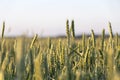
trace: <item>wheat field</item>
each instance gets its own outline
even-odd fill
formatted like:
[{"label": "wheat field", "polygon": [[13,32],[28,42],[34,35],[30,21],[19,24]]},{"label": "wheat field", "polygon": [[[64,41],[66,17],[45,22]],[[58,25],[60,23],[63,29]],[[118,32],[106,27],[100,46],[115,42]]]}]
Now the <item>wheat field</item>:
[{"label": "wheat field", "polygon": [[91,34],[89,37],[85,34],[83,32],[82,37],[83,38],[76,38],[74,24],[74,19],[71,23],[71,25],[69,25],[69,21],[67,19],[66,24],[66,38],[50,38],[52,37],[42,39],[37,36],[40,34],[36,34],[33,38],[22,37],[8,38],[4,36],[5,26],[5,22],[3,22],[3,25],[1,33],[2,33],[0,40],[0,80],[120,80],[120,48],[119,37],[118,33],[114,34],[113,34],[112,30],[112,26],[110,22],[108,24],[109,33],[109,37],[106,37],[105,30],[101,31],[101,35],[97,39],[95,36],[94,30],[91,30]]}]

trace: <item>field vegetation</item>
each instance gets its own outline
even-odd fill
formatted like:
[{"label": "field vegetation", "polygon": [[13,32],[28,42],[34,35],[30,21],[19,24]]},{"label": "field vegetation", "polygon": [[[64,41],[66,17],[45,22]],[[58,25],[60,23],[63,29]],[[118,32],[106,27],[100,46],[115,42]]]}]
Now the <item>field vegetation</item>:
[{"label": "field vegetation", "polygon": [[93,29],[91,30],[91,34],[89,37],[85,34],[83,32],[82,37],[83,38],[77,38],[76,40],[74,21],[73,19],[70,26],[69,21],[68,19],[66,22],[66,38],[50,38],[52,37],[42,39],[38,37],[38,33],[31,39],[32,38],[23,37],[7,38],[4,36],[5,26],[5,22],[3,22],[2,30],[2,34],[0,40],[0,80],[120,80],[120,48],[119,37],[118,33],[114,34],[113,34],[112,30],[112,26],[110,22],[108,24],[109,33],[109,37],[106,38],[105,32],[104,28],[102,32],[101,30],[101,34],[98,38],[94,37],[96,36]]}]

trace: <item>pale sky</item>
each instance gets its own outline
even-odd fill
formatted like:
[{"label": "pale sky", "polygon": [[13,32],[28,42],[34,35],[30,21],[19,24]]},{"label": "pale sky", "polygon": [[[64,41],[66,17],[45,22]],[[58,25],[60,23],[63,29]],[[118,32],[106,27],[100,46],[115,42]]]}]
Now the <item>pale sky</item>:
[{"label": "pale sky", "polygon": [[90,33],[91,31],[89,30],[94,29],[95,33],[101,33],[103,28],[107,29],[106,30],[106,34],[108,31],[108,22],[109,20],[112,24],[113,30],[114,33],[119,32],[120,35],[120,0],[0,0],[0,31],[2,27],[2,22],[5,21],[6,23],[6,28],[5,35],[9,36],[10,35],[19,35],[23,34],[32,35],[36,33],[40,35],[38,36],[55,36],[61,34],[65,34],[65,28],[66,20],[69,19],[71,23],[72,18],[75,22],[75,30],[76,34],[80,34],[84,32],[86,33]]}]

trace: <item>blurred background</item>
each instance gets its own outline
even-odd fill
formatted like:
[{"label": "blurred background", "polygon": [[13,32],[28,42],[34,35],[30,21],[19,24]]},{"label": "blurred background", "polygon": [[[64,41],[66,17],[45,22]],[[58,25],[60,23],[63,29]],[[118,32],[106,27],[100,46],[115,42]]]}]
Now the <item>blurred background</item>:
[{"label": "blurred background", "polygon": [[43,37],[48,36],[52,36],[65,35],[66,32],[65,31],[66,20],[69,19],[70,23],[74,18],[75,24],[75,29],[76,35],[79,35],[84,32],[87,34],[91,32],[89,31],[92,29],[94,29],[95,34],[101,34],[103,28],[106,29],[106,33],[108,33],[108,21],[110,21],[112,25],[113,30],[113,34],[114,33],[118,32],[120,35],[120,0],[0,0],[0,32],[2,29],[2,24],[4,20],[6,24],[5,36],[16,36],[24,34],[28,36],[32,36],[36,33],[40,35],[39,36]]}]

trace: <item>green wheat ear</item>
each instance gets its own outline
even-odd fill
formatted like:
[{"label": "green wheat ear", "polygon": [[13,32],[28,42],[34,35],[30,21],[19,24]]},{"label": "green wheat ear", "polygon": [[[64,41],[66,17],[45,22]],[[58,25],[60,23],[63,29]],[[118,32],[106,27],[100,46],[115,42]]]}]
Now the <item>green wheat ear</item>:
[{"label": "green wheat ear", "polygon": [[52,45],[51,41],[51,38],[49,36],[48,41],[48,48],[51,49],[51,43]]},{"label": "green wheat ear", "polygon": [[85,34],[83,32],[82,37],[82,48],[84,54],[85,52]]},{"label": "green wheat ear", "polygon": [[93,33],[91,35],[92,39],[91,37],[92,41],[92,46],[95,48],[96,45],[95,38],[94,30],[92,28],[91,32]]},{"label": "green wheat ear", "polygon": [[70,36],[69,25],[69,20],[67,20],[66,23],[66,33],[68,39]]},{"label": "green wheat ear", "polygon": [[105,36],[105,29],[103,29],[102,33],[102,37],[101,48],[102,52],[104,48],[104,44]]},{"label": "green wheat ear", "polygon": [[31,43],[30,48],[32,48],[38,36],[37,34],[36,34],[33,39]]},{"label": "green wheat ear", "polygon": [[118,48],[119,44],[119,36],[117,32],[116,34],[116,45]]},{"label": "green wheat ear", "polygon": [[75,33],[74,24],[74,20],[72,20],[71,25],[71,29],[72,37],[75,38]]},{"label": "green wheat ear", "polygon": [[70,33],[69,24],[69,20],[67,20],[66,23],[66,32],[67,38],[68,46],[70,46]]},{"label": "green wheat ear", "polygon": [[2,33],[2,40],[4,36],[5,25],[5,22],[3,22]]},{"label": "green wheat ear", "polygon": [[109,35],[110,35],[109,39],[110,47],[112,47],[113,41],[113,35],[111,23],[109,22],[108,26],[109,30]]},{"label": "green wheat ear", "polygon": [[108,25],[110,37],[112,40],[113,36],[112,27],[110,21]]}]

